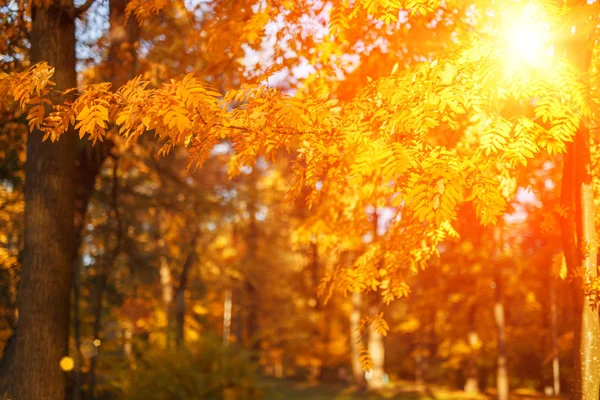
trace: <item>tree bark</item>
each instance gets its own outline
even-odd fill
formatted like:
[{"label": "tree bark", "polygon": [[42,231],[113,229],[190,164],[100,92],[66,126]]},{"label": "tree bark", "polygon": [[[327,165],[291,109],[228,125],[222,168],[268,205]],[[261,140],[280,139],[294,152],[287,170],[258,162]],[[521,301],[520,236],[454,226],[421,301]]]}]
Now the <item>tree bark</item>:
[{"label": "tree bark", "polygon": [[320,278],[320,263],[318,243],[316,239],[309,244],[310,261],[308,266],[310,274],[314,298],[314,305],[311,311],[315,314],[316,318],[312,330],[312,343],[316,344],[312,347],[312,356],[314,360],[311,364],[310,379],[314,381],[318,381],[321,375],[326,347],[325,336],[325,329],[328,323],[325,319],[325,314],[324,305],[320,302],[318,294],[318,289]]},{"label": "tree bark", "polygon": [[[93,336],[94,340],[100,337],[103,306],[103,301],[110,273],[119,255],[121,249],[123,232],[123,227],[118,206],[117,196],[118,194],[118,165],[115,161],[113,168],[113,179],[111,197],[112,195],[112,209],[113,217],[116,223],[115,231],[116,236],[114,245],[111,250],[109,225],[107,228],[106,235],[104,240],[105,252],[100,269],[99,281],[96,296],[93,331]],[[97,366],[98,354],[91,359],[88,381],[87,399],[91,400],[95,398],[96,370]]]},{"label": "tree bark", "polygon": [[[80,375],[81,355],[79,350],[81,342],[80,335],[79,301],[80,297],[79,286],[81,267],[77,259],[82,240],[82,236],[89,202],[94,192],[95,183],[105,161],[108,157],[111,149],[114,145],[110,139],[92,146],[86,138],[78,140],[78,147],[76,160],[75,185],[74,243],[73,260],[73,330],[76,351],[75,358],[75,369],[73,375],[73,388],[72,392],[73,400],[81,400],[81,379]],[[126,10],[127,0],[110,0],[109,4],[110,12],[109,21],[110,25],[109,32],[110,45],[109,50],[107,80],[111,81],[114,91],[122,86],[133,77],[137,68],[137,56],[134,44],[139,36],[139,29],[135,18],[126,18]]]},{"label": "tree bark", "polygon": [[[94,339],[98,338],[100,334],[104,294],[106,289],[108,277],[104,271],[99,278],[100,280],[97,289],[95,302],[93,332]],[[97,355],[92,357],[90,363],[90,367],[88,377],[87,400],[93,400],[95,397],[95,393],[97,361]]]},{"label": "tree bark", "polygon": [[231,328],[232,316],[232,289],[226,289],[225,294],[224,303],[223,326],[223,343],[224,347],[228,347],[230,343]]},{"label": "tree bark", "polygon": [[471,305],[469,312],[468,325],[468,338],[467,338],[470,349],[470,353],[468,357],[465,373],[466,380],[464,388],[464,391],[468,393],[475,394],[479,392],[479,386],[477,360],[477,351],[479,344],[479,338],[476,327],[476,312],[477,308],[475,303]]},{"label": "tree bark", "polygon": [[198,235],[197,234],[192,237],[190,250],[183,266],[178,285],[175,289],[175,317],[176,327],[175,342],[177,347],[179,347],[184,343],[185,315],[185,290],[187,289],[189,272],[193,265],[196,263],[197,257],[196,247],[198,239]]},{"label": "tree bark", "polygon": [[360,349],[359,343],[361,342],[360,337],[360,326],[362,302],[362,294],[358,292],[352,292],[352,302],[353,308],[350,317],[350,332],[351,358],[352,370],[355,384],[362,390],[365,387],[364,374],[360,360]]},{"label": "tree bark", "polygon": [[[25,205],[24,245],[21,279],[18,298],[19,319],[14,341],[13,359],[9,361],[10,368],[5,395],[14,400],[62,400],[65,396],[65,375],[60,366],[61,359],[68,355],[68,345],[72,272],[74,197],[75,134],[70,130],[56,143],[42,142],[43,133],[36,130],[29,136],[27,147]],[[65,90],[76,86],[75,60],[75,20],[68,10],[73,7],[72,1],[54,1],[48,8],[32,5],[31,64],[46,61],[56,69],[53,78],[57,90]]]},{"label": "tree bark", "polygon": [[117,90],[135,76],[135,72],[138,68],[137,43],[140,34],[138,25],[136,20],[133,16],[127,17],[126,12],[126,6],[130,0],[110,0],[109,4],[110,10],[109,18],[110,22],[109,35],[110,45],[108,57],[108,69],[109,75],[107,79],[112,83],[112,90]]},{"label": "tree bark", "polygon": [[164,343],[165,349],[171,345],[171,328],[173,324],[172,317],[173,289],[171,269],[169,267],[168,262],[165,256],[161,256],[160,261],[160,279],[163,308],[165,315],[164,338],[165,342]]},{"label": "tree bark", "polygon": [[[367,382],[367,386],[369,390],[379,389],[383,387],[384,370],[385,350],[383,336],[370,326],[369,325],[368,334],[368,349],[371,355],[373,362],[373,368],[371,378]],[[376,313],[377,308],[375,308],[375,312],[371,314]]]},{"label": "tree bark", "polygon": [[[561,220],[561,229],[565,259],[571,279],[571,290],[573,299],[574,331],[572,399],[598,399],[600,388],[600,347],[598,343],[600,336],[599,316],[585,296],[583,285],[597,277],[597,246],[594,215],[595,211],[593,195],[589,131],[582,121],[572,143],[568,144],[564,160],[561,194],[561,202],[567,213]],[[582,74],[597,75],[598,54],[597,43],[589,39],[581,25],[586,23],[585,14],[574,12],[572,20],[564,27],[575,27],[571,31],[564,34],[556,50],[564,53],[575,68]]]},{"label": "tree bark", "polygon": [[[244,305],[245,311],[243,320],[244,326],[243,330],[245,338],[244,344],[247,348],[251,348],[254,352],[258,352],[261,347],[259,332],[258,312],[259,304],[259,294],[251,275],[252,266],[257,262],[258,238],[259,232],[256,217],[258,197],[257,189],[258,173],[258,166],[254,166],[249,178],[249,198],[248,203],[249,222],[245,239],[247,250],[244,262],[245,266],[244,275],[243,289],[245,303]],[[255,353],[252,358],[257,360],[257,354]]]},{"label": "tree bark", "polygon": [[505,317],[503,297],[503,282],[500,262],[502,258],[503,250],[503,237],[502,226],[500,225],[495,227],[495,242],[497,247],[495,273],[495,293],[494,316],[497,332],[497,356],[496,375],[497,395],[499,400],[508,400],[509,392],[509,387],[507,363],[505,328]]},{"label": "tree bark", "polygon": [[[380,389],[383,385],[385,353],[384,340],[383,336],[379,333],[370,325],[368,331],[368,349],[371,355],[373,362],[373,368],[370,379],[367,380],[367,387],[369,390],[374,389]],[[373,293],[370,299],[370,310],[371,317],[379,312],[380,299],[377,293]],[[373,233],[374,242],[379,242],[379,233],[378,229],[379,225],[379,216],[376,208],[372,215]]]},{"label": "tree bark", "polygon": [[600,331],[598,313],[594,311],[590,302],[586,300],[583,289],[585,283],[597,277],[597,255],[595,233],[593,191],[591,177],[589,146],[589,131],[584,127],[580,127],[573,144],[569,144],[567,154],[565,154],[561,193],[561,201],[568,214],[561,221],[564,254],[566,263],[571,276],[571,288],[574,312],[574,334],[572,399],[598,399],[600,387],[600,364],[598,342]]},{"label": "tree bark", "polygon": [[[81,345],[80,308],[79,309],[80,295],[79,286],[81,266],[81,257],[76,257],[73,261],[73,280],[72,285],[73,299],[72,312],[73,314],[72,329],[75,348],[74,358],[75,366],[73,372],[72,400],[81,400],[81,386],[82,382],[81,377],[81,367],[82,359],[80,349]],[[77,253],[76,248],[73,253]]]},{"label": "tree bark", "polygon": [[551,335],[552,357],[553,385],[553,392],[554,396],[560,396],[560,370],[558,346],[558,333],[557,318],[556,295],[556,286],[555,279],[552,275],[550,278],[551,285],[550,292],[550,303]]}]

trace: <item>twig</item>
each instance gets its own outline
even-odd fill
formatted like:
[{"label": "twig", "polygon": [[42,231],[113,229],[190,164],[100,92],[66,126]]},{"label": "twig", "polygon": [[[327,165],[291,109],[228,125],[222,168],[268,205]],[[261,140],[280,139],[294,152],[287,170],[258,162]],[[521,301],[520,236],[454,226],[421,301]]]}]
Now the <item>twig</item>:
[{"label": "twig", "polygon": [[75,8],[74,11],[74,15],[72,15],[76,18],[80,17],[83,14],[89,9],[94,2],[96,0],[86,0],[86,2],[80,6]]}]

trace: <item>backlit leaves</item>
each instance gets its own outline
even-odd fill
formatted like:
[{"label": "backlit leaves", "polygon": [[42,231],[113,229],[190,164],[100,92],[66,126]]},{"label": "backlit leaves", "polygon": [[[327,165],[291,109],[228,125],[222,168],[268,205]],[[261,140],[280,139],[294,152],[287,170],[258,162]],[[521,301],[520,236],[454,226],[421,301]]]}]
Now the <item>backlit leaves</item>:
[{"label": "backlit leaves", "polygon": [[[409,294],[404,281],[405,274],[418,272],[437,251],[438,244],[456,234],[451,225],[462,202],[473,202],[480,223],[493,225],[503,214],[513,193],[515,171],[543,154],[561,154],[591,113],[589,94],[583,81],[564,59],[516,73],[504,65],[505,51],[484,41],[461,42],[421,64],[411,61],[410,70],[396,59],[390,75],[371,80],[350,96],[338,101],[324,76],[342,76],[350,70],[332,68],[358,22],[370,21],[393,30],[400,26],[398,18],[410,18],[439,9],[439,0],[362,0],[353,2],[341,1],[330,7],[329,34],[306,60],[324,70],[307,78],[306,85],[291,94],[250,79],[221,94],[197,76],[190,74],[157,86],[136,77],[113,93],[105,83],[83,87],[73,102],[56,101],[51,82],[52,68],[42,62],[22,73],[0,77],[0,90],[9,94],[12,103],[27,111],[29,130],[41,130],[53,142],[70,129],[95,142],[116,133],[133,142],[146,132],[154,133],[164,155],[177,145],[188,149],[191,167],[201,167],[217,143],[227,140],[236,151],[230,162],[231,176],[260,159],[274,163],[282,152],[293,153],[291,200],[300,196],[318,217],[308,220],[299,242],[319,237],[321,247],[337,257],[338,245],[351,236],[364,245],[354,261],[330,274],[331,286],[343,292],[380,290],[386,303]],[[219,26],[208,24],[211,39],[206,46],[223,53],[219,40],[230,30],[250,46],[260,46],[267,24],[282,10],[285,23],[307,11],[300,2],[267,2],[257,11],[230,10],[233,17],[243,16],[245,23],[237,27],[226,17]],[[162,0],[130,0],[127,11],[141,20],[164,9],[169,3]],[[375,232],[368,215],[373,209],[388,212],[389,222]],[[265,69],[265,74],[286,69],[282,63]],[[233,54],[240,54],[239,41],[228,47]]]},{"label": "backlit leaves", "polygon": [[370,371],[374,368],[374,363],[371,355],[368,349],[361,345],[360,348],[359,354],[361,366],[364,371]]}]

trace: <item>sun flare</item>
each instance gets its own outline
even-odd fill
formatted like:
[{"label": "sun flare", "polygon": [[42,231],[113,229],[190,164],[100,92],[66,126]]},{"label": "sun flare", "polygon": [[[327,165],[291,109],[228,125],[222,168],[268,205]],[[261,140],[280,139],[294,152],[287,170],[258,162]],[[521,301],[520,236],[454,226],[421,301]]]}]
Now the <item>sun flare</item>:
[{"label": "sun flare", "polygon": [[517,13],[513,13],[507,17],[503,35],[506,41],[507,55],[511,63],[535,63],[552,54],[552,47],[549,40],[549,27],[540,20],[541,14],[537,7],[530,4]]}]

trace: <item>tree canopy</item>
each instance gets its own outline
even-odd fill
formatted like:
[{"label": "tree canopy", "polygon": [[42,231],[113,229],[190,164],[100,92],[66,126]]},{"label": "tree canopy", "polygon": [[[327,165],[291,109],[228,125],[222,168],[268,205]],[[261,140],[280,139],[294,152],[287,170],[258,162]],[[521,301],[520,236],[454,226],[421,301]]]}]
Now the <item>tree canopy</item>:
[{"label": "tree canopy", "polygon": [[[375,303],[357,329],[384,336],[393,329],[383,308],[407,300],[411,320],[435,326],[413,309],[434,310],[441,292],[463,309],[463,330],[471,332],[483,284],[495,288],[497,342],[504,342],[504,296],[530,302],[532,293],[547,296],[533,281],[569,277],[573,293],[573,393],[580,398],[598,398],[600,376],[596,220],[597,185],[596,122],[598,115],[598,3],[586,1],[347,0],[337,1],[218,1],[110,0],[108,5],[91,0],[79,5],[66,0],[7,1],[0,6],[1,50],[0,92],[2,159],[7,183],[2,193],[2,232],[7,232],[5,264],[18,264],[19,238],[24,234],[21,291],[45,284],[33,271],[39,257],[35,251],[46,242],[76,238],[67,258],[43,270],[64,272],[62,310],[68,332],[70,292],[82,271],[67,275],[82,243],[99,283],[94,337],[98,337],[107,284],[145,273],[114,269],[125,251],[132,261],[156,252],[160,279],[176,293],[163,290],[165,329],[183,325],[185,312],[175,306],[177,296],[185,296],[191,265],[198,257],[219,267],[225,287],[235,281],[251,306],[241,313],[244,347],[251,348],[258,326],[273,328],[261,341],[277,346],[278,326],[261,292],[276,275],[293,286],[293,275],[277,264],[302,264],[286,246],[292,246],[313,262],[310,296],[317,316],[329,302],[339,308],[344,294],[363,293],[365,304]],[[34,207],[63,210],[49,216],[46,224],[76,224],[48,239],[34,236],[44,219],[31,214]],[[527,277],[526,266],[515,259],[522,255],[541,257],[548,266]],[[65,29],[55,49],[40,39],[57,26]],[[268,289],[271,301],[291,298],[297,287],[287,292]],[[454,279],[472,281],[474,286],[453,295]],[[365,349],[360,359],[366,371],[374,368],[373,354]],[[16,360],[26,346],[16,330]],[[13,227],[13,216],[25,213],[24,228]],[[463,361],[468,362],[476,341],[463,348]],[[122,302],[126,318],[141,319]],[[268,255],[268,240],[280,250],[276,256]],[[274,265],[272,277],[255,265]],[[73,198],[51,203],[63,191]],[[24,201],[19,191],[25,163]],[[515,277],[526,276],[527,286],[520,288]],[[108,29],[93,20],[98,16],[108,21]],[[32,318],[19,305],[19,319]],[[75,33],[75,21],[89,29]],[[183,327],[173,340],[184,341]],[[436,276],[448,276],[448,282],[435,282]],[[500,350],[497,365],[506,363]],[[88,232],[83,220],[94,221]],[[14,277],[10,297],[15,301]]]}]

